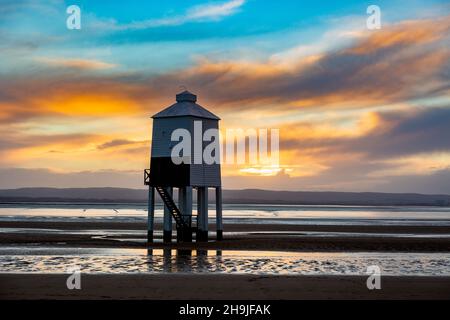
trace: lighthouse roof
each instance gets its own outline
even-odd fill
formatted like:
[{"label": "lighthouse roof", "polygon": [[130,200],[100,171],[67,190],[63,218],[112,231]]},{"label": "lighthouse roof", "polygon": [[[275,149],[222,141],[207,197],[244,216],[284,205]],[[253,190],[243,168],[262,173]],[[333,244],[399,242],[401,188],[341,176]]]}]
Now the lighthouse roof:
[{"label": "lighthouse roof", "polygon": [[160,118],[175,117],[190,116],[209,119],[219,120],[221,119],[203,107],[196,103],[197,99],[196,95],[186,90],[176,95],[176,103],[159,112],[152,116],[152,118]]}]

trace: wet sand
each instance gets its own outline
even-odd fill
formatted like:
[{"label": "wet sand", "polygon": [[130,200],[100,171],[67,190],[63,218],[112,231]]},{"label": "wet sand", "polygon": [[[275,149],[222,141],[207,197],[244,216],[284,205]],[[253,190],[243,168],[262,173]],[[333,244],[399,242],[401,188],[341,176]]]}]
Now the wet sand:
[{"label": "wet sand", "polygon": [[[424,233],[450,234],[450,226],[430,225],[346,225],[303,224],[300,222],[293,224],[278,224],[274,221],[272,224],[250,223],[244,223],[240,224],[232,223],[226,223],[224,231],[231,232],[268,231],[313,231],[332,232],[330,231],[343,232],[382,233],[415,233],[419,234]],[[92,229],[127,230],[146,230],[146,222],[106,221],[96,221],[92,220],[86,221],[50,221],[22,220],[20,221],[0,221],[0,228],[40,228],[51,229],[74,230]],[[155,230],[162,230],[162,224],[155,222]],[[210,223],[209,230],[215,230],[215,225]]]},{"label": "wet sand", "polygon": [[402,277],[384,276],[381,280],[381,290],[368,290],[366,286],[366,277],[362,276],[269,276],[247,275],[205,274],[200,275],[188,274],[160,274],[156,275],[140,274],[127,275],[89,274],[81,276],[81,290],[68,290],[66,286],[67,274],[0,274],[0,299],[161,299],[222,299],[226,300],[245,299],[269,299],[280,300],[305,299],[450,299],[450,277]]},{"label": "wet sand", "polygon": [[[249,250],[330,251],[393,251],[416,252],[450,252],[450,237],[441,237],[446,234],[450,234],[450,226],[411,226],[369,225],[365,226],[347,225],[308,225],[264,224],[227,224],[224,235],[225,241],[216,242],[212,232],[211,241],[207,243],[181,244],[173,243],[164,245],[158,237],[149,247],[154,248],[209,249]],[[54,233],[30,230],[26,232],[9,231],[0,233],[0,244],[43,244],[55,246],[100,247],[147,248],[145,233],[146,224],[138,222],[113,222],[91,221],[81,222],[21,221],[0,221],[0,228],[55,229],[62,231]],[[141,231],[132,235],[126,234],[119,234],[100,236],[95,232],[99,230],[117,230]],[[331,237],[311,234],[307,232],[344,232],[348,235],[335,235]],[[411,234],[415,237],[399,237],[396,233]],[[161,230],[161,225],[156,225],[155,230]],[[72,231],[83,230],[81,234]],[[381,236],[371,236],[374,234],[381,234]],[[135,241],[128,240],[131,236]],[[214,230],[212,224],[209,230]]]}]

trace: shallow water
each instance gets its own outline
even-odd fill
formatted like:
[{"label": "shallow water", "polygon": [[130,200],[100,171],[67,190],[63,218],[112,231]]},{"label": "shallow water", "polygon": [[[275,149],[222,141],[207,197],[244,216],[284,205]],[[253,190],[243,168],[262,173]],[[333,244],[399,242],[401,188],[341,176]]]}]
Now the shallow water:
[{"label": "shallow water", "polygon": [[[441,225],[450,226],[450,207],[404,207],[382,206],[312,206],[290,205],[241,205],[225,204],[223,213],[224,223],[250,223],[267,224],[276,222],[282,224],[313,224],[374,225]],[[8,205],[2,204],[0,208],[0,221],[11,220],[60,221],[74,220],[91,221],[145,221],[147,216],[146,208],[142,205],[112,205],[90,204],[20,204]],[[163,209],[159,208],[155,212],[156,221],[161,222]],[[215,218],[214,208],[210,207],[209,217],[212,223]]]}]

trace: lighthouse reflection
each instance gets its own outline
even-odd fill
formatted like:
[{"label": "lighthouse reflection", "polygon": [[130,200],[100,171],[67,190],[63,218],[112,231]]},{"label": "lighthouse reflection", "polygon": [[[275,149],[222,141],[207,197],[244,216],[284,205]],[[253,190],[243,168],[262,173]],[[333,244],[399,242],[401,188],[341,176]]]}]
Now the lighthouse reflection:
[{"label": "lighthouse reflection", "polygon": [[[161,261],[161,252],[162,254],[162,270],[166,272],[191,272],[195,270],[203,269],[207,270],[218,266],[217,264],[222,256],[222,250],[215,250],[215,251],[203,249],[173,249],[168,248],[164,249],[147,249],[149,271],[153,270],[155,264],[159,264]],[[210,259],[216,256],[219,260],[215,259]]]}]

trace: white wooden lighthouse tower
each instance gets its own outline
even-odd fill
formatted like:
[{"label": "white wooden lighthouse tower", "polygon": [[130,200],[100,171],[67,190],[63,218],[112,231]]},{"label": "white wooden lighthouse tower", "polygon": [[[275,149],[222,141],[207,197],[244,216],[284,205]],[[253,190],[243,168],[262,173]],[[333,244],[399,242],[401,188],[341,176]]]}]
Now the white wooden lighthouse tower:
[{"label": "white wooden lighthouse tower", "polygon": [[[175,220],[178,241],[192,241],[192,234],[196,233],[196,241],[208,241],[208,188],[215,188],[216,200],[216,240],[221,240],[223,236],[221,174],[219,163],[206,164],[202,158],[200,162],[194,160],[195,155],[202,154],[206,144],[202,138],[207,129],[218,129],[219,118],[201,106],[196,103],[197,96],[187,91],[176,95],[176,103],[158,113],[153,116],[153,127],[151,153],[150,169],[145,170],[144,175],[145,185],[149,186],[148,209],[148,241],[153,243],[155,196],[155,189],[164,202],[164,221],[163,236],[164,242],[172,242],[172,224]],[[178,129],[186,129],[192,138],[190,142],[192,154],[183,154],[174,161],[172,150],[179,141],[172,141],[172,133]],[[193,189],[197,191],[197,216],[193,215],[192,209]],[[178,204],[173,200],[174,188],[178,188]]]}]

